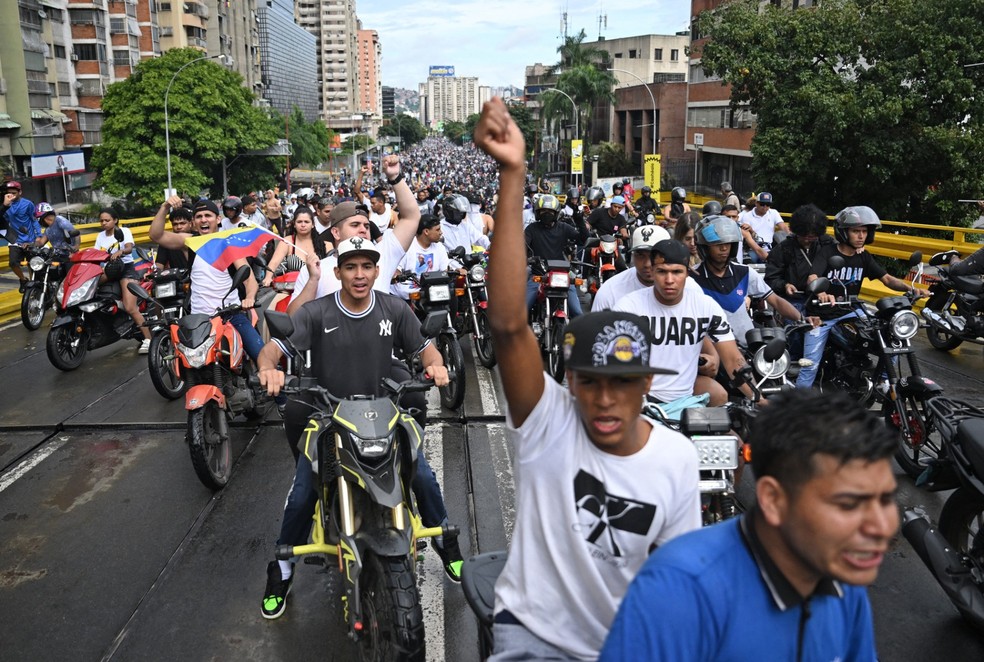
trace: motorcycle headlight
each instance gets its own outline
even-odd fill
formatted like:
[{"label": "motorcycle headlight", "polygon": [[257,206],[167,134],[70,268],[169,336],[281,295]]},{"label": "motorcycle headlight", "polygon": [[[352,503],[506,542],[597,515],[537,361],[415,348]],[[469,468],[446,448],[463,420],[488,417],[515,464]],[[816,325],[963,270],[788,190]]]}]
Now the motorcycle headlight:
[{"label": "motorcycle headlight", "polygon": [[177,284],[174,280],[170,282],[155,285],[155,298],[161,299],[175,296],[177,291]]},{"label": "motorcycle headlight", "polygon": [[738,441],[736,437],[728,435],[720,436],[693,436],[692,441],[698,453],[699,463],[699,469],[703,470],[718,469],[735,469],[738,465]]},{"label": "motorcycle headlight", "polygon": [[445,302],[450,300],[450,289],[448,285],[436,285],[430,287],[428,291],[428,297],[430,302]]},{"label": "motorcycle headlight", "polygon": [[185,358],[191,368],[200,368],[204,366],[209,351],[215,343],[215,336],[209,336],[203,344],[194,348],[189,347],[177,342],[177,349]]},{"label": "motorcycle headlight", "polygon": [[29,268],[33,271],[40,271],[44,266],[45,261],[42,257],[38,256],[33,256],[29,261]]},{"label": "motorcycle headlight", "polygon": [[551,272],[549,275],[548,286],[551,288],[568,288],[570,284],[570,274],[566,272],[561,272]]},{"label": "motorcycle headlight", "polygon": [[63,280],[58,286],[55,297],[55,301],[60,305],[64,295],[64,291],[65,285]]},{"label": "motorcycle headlight", "polygon": [[368,439],[352,436],[353,440],[360,455],[367,458],[378,457],[386,454],[389,449],[391,441],[391,437],[381,438],[368,438]]},{"label": "motorcycle headlight", "polygon": [[[69,299],[65,303],[65,309],[72,306],[86,301],[92,297],[98,287],[99,276],[92,278],[83,285],[76,289],[69,295]],[[60,287],[60,293],[62,291]]]},{"label": "motorcycle headlight", "polygon": [[611,254],[615,252],[616,244],[615,242],[601,242],[600,246],[603,252],[607,254]]},{"label": "motorcycle headlight", "polygon": [[903,310],[894,314],[890,323],[890,328],[893,335],[900,340],[908,340],[917,334],[919,327],[919,319],[915,312],[911,310]]},{"label": "motorcycle headlight", "polygon": [[784,352],[781,357],[772,362],[768,361],[764,358],[765,348],[764,346],[757,350],[752,360],[753,367],[760,376],[770,379],[775,379],[780,377],[786,373],[789,367],[790,357],[788,352]]},{"label": "motorcycle headlight", "polygon": [[486,271],[484,267],[480,265],[475,265],[470,268],[469,272],[469,276],[470,280],[476,282],[480,282],[484,281],[485,277]]}]

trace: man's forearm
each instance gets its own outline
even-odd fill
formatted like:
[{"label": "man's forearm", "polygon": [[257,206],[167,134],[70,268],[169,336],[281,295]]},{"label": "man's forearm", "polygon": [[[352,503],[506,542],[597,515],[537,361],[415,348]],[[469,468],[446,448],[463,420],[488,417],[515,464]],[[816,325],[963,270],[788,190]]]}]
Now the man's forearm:
[{"label": "man's forearm", "polygon": [[290,316],[294,314],[306,303],[315,299],[317,294],[318,284],[317,280],[311,279],[306,283],[304,287],[295,299],[289,303],[287,311]]},{"label": "man's forearm", "polygon": [[257,358],[257,370],[276,369],[279,363],[283,353],[279,345],[273,341],[269,341],[262,348]]},{"label": "man's forearm", "polygon": [[489,316],[493,328],[507,329],[526,326],[525,294],[526,272],[526,255],[524,235],[521,219],[525,168],[521,166],[509,168],[500,167],[500,187],[499,204],[496,211],[496,241],[490,250],[490,263],[496,266],[489,271],[488,293],[493,314]]},{"label": "man's forearm", "polygon": [[149,231],[149,236],[152,241],[159,242],[159,241],[165,230],[166,216],[169,210],[169,204],[165,201],[159,208],[152,221]]}]

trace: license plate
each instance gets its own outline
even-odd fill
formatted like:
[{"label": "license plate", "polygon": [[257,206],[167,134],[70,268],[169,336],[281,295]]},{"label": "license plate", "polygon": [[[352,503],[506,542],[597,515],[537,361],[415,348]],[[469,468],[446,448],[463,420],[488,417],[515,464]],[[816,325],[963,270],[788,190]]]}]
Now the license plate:
[{"label": "license plate", "polygon": [[155,297],[159,299],[171,297],[175,296],[177,290],[177,286],[176,282],[157,284],[155,287]]},{"label": "license plate", "polygon": [[450,297],[450,290],[448,285],[431,286],[428,295],[430,301],[435,302],[442,302],[449,301]]}]

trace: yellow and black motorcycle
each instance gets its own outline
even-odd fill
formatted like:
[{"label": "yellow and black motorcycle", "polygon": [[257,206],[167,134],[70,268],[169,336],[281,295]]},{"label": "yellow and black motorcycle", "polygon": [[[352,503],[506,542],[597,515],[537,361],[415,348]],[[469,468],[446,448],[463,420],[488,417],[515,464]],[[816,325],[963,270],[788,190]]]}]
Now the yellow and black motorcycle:
[{"label": "yellow and black motorcycle", "polygon": [[[295,556],[320,555],[338,567],[344,583],[342,606],[350,637],[358,643],[362,660],[424,660],[424,626],[415,566],[418,539],[459,534],[457,526],[423,527],[411,487],[424,434],[412,416],[395,405],[402,393],[428,389],[434,385],[413,380],[399,383],[387,378],[381,382],[390,397],[355,396],[343,399],[335,397],[310,377],[300,377],[284,388],[286,394],[308,394],[314,403],[302,441],[302,451],[311,462],[318,494],[310,544],[296,546],[282,545],[276,549],[276,559],[288,560]],[[267,312],[267,319],[272,337],[285,340],[294,330],[287,314]]]}]

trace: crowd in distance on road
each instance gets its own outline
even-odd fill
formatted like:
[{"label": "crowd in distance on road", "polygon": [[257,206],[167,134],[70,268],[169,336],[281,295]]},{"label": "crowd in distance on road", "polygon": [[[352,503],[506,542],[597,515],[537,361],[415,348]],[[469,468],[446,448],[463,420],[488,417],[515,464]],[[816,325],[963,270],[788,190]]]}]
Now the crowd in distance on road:
[{"label": "crowd in distance on road", "polygon": [[[785,318],[814,324],[800,352],[816,359],[838,314],[804,297],[808,282],[827,273],[827,260],[838,253],[845,261],[849,294],[856,294],[863,278],[876,278],[897,291],[913,287],[885,273],[866,250],[880,224],[868,207],[849,207],[836,216],[834,239],[826,239],[826,216],[810,204],[795,211],[787,227],[766,191],[744,204],[724,182],[721,201],[696,212],[679,190],[661,211],[647,186],[635,196],[626,182],[607,197],[596,189],[569,191],[565,202],[538,190],[527,174],[525,144],[505,105],[497,98],[485,106],[472,143],[464,148],[430,137],[401,156],[391,155],[317,189],[305,187],[287,196],[274,189],[216,201],[170,197],[162,203],[149,232],[167,260],[191,265],[191,311],[209,313],[229,303],[230,275],[187,252],[186,238],[254,224],[278,236],[267,249],[271,270],[287,259],[303,263],[289,309],[296,329],[290,343],[263,343],[245,315],[233,320],[267,390],[276,396],[296,466],[277,544],[304,544],[315,504],[310,464],[298,446],[306,419],[304,404],[283,399],[279,357],[310,348],[317,381],[337,395],[377,394],[381,378],[407,379],[410,373],[391,353],[425,346],[422,367],[438,386],[449,378],[438,351],[427,345],[405,303],[409,290],[390,281],[396,271],[452,269],[451,249],[489,250],[489,315],[512,432],[518,509],[508,562],[496,586],[495,659],[876,660],[871,613],[864,586],[872,582],[898,524],[891,456],[896,443],[884,426],[847,397],[813,392],[810,371],[800,372],[800,388],[764,403],[750,436],[757,505],[740,518],[701,530],[696,451],[687,439],[641,415],[644,400],[667,404],[695,397],[715,405],[727,398],[716,375],[732,376],[744,365],[739,345],[748,326],[746,295],[768,295]],[[593,311],[582,315],[574,292],[565,340],[566,387],[544,376],[529,319],[529,257],[566,258],[569,244],[583,245],[590,232],[622,237],[631,261],[599,291]],[[23,280],[17,244],[50,241],[65,222],[46,205],[23,200],[16,181],[5,185],[4,216],[13,272]],[[448,521],[440,486],[422,453],[413,487],[425,526],[440,526]],[[290,561],[270,561],[260,608],[265,619],[283,615],[296,571]],[[108,209],[101,214],[100,244],[123,264],[115,278],[138,279],[129,260],[133,238]],[[434,545],[449,580],[459,582],[463,556],[456,538],[447,535]],[[248,309],[263,284],[249,276],[241,303]],[[743,262],[767,261],[764,278]],[[418,399],[401,403],[426,411]]]}]

